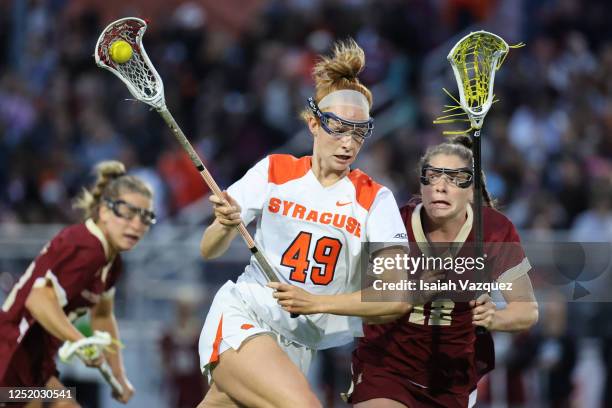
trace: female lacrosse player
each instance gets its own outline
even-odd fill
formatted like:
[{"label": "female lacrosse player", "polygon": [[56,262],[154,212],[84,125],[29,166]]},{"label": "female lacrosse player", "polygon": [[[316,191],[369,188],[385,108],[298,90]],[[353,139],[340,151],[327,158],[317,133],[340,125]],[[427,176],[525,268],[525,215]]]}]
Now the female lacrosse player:
[{"label": "female lacrosse player", "polygon": [[[203,234],[201,248],[202,256],[208,260],[224,253],[237,232],[235,226],[242,220],[247,224],[258,216],[255,240],[277,270],[279,279],[287,287],[299,287],[318,294],[325,294],[329,308],[324,312],[357,315],[397,314],[407,311],[405,301],[360,303],[358,271],[362,244],[368,242],[385,242],[390,246],[382,251],[402,251],[406,245],[405,230],[397,206],[390,190],[378,184],[361,171],[350,168],[367,137],[372,133],[373,121],[370,117],[371,93],[357,78],[365,63],[364,53],[354,41],[336,44],[332,58],[323,58],[315,67],[316,97],[309,100],[309,107],[302,115],[313,137],[313,155],[297,158],[287,155],[270,155],[258,163],[224,193],[227,205],[212,195],[216,218]],[[200,337],[200,355],[202,371],[212,380],[211,388],[199,407],[241,406],[320,407],[304,376],[315,350],[333,347],[349,342],[362,331],[360,319],[328,314],[293,317],[279,306],[272,293],[281,286],[267,283],[253,258],[236,283],[228,282],[219,290],[212,304]]]},{"label": "female lacrosse player", "polygon": [[[487,257],[484,263],[492,281],[512,283],[511,289],[502,291],[508,306],[498,310],[488,295],[482,295],[475,301],[467,301],[470,297],[453,301],[446,293],[423,305],[416,305],[409,313],[390,323],[364,326],[364,335],[353,354],[352,368],[353,380],[349,400],[358,408],[374,407],[379,408],[472,407],[476,399],[476,385],[479,378],[493,367],[492,340],[489,332],[476,336],[474,326],[481,326],[490,331],[516,331],[528,329],[538,320],[538,310],[528,273],[531,267],[520,245],[519,237],[512,223],[503,215],[494,209],[489,194],[483,184],[483,197],[487,206],[483,208],[484,246]],[[453,243],[452,252],[455,259],[473,255],[474,232],[472,228],[472,155],[469,137],[462,137],[430,148],[420,161],[422,202],[409,204],[400,210],[411,242],[417,243],[411,249],[411,256],[432,255],[436,249],[430,243]],[[475,279],[466,271],[460,279]],[[447,276],[449,280],[457,278],[454,274],[451,270]]]},{"label": "female lacrosse player", "polygon": [[[70,226],[62,230],[47,244],[15,285],[2,306],[0,313],[0,387],[38,387],[61,388],[54,359],[62,342],[74,342],[84,337],[70,321],[90,310],[92,329],[108,332],[115,340],[120,338],[113,310],[114,288],[122,269],[120,252],[131,250],[155,222],[155,216],[152,210],[152,191],[142,180],[126,174],[122,162],[106,161],[97,166],[97,181],[91,190],[85,190],[75,203],[75,207],[83,210],[86,220],[82,223]],[[115,376],[123,387],[123,394],[113,396],[121,402],[127,403],[134,391],[126,376],[119,348],[104,354]],[[103,357],[84,363],[95,366],[101,364]]]}]

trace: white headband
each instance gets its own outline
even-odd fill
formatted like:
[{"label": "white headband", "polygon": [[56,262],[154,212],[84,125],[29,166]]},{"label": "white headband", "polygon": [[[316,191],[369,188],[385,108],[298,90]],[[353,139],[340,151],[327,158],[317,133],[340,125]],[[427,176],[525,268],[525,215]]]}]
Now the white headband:
[{"label": "white headband", "polygon": [[367,98],[360,92],[347,89],[330,92],[329,94],[322,98],[318,105],[321,110],[333,106],[349,106],[361,109],[369,116],[369,104]]}]

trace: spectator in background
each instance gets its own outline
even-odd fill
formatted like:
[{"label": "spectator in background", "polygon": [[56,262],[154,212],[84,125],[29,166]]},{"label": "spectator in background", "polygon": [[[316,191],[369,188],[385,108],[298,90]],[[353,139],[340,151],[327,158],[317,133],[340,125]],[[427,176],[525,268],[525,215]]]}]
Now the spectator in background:
[{"label": "spectator in background", "polygon": [[606,408],[612,406],[612,327],[608,324],[604,324],[602,323],[607,322],[612,314],[612,303],[608,302],[603,302],[596,304],[596,311],[591,322],[592,327],[594,327],[596,332],[595,334],[600,340],[601,347],[602,363],[604,371],[604,387],[601,408]]},{"label": "spectator in background", "polygon": [[179,290],[175,305],[175,316],[172,320],[172,324],[165,329],[159,344],[161,349],[162,363],[162,372],[164,379],[163,386],[168,392],[168,406],[175,408],[193,408],[200,402],[202,397],[208,390],[208,386],[200,371],[197,357],[198,351],[198,341],[202,322],[196,317],[197,307],[199,303],[193,291],[187,290]]},{"label": "spectator in background", "polygon": [[208,189],[200,174],[195,169],[192,162],[179,145],[175,144],[171,149],[160,156],[158,167],[158,171],[168,188],[170,205],[169,212],[174,213],[203,197]]},{"label": "spectator in background", "polygon": [[574,387],[572,376],[576,363],[578,350],[575,337],[568,333],[567,301],[562,295],[552,292],[542,304],[542,311],[543,317],[537,341],[538,347],[536,362],[544,392],[542,403],[551,408],[569,408]]},{"label": "spectator in background", "polygon": [[[446,3],[424,2],[266,2],[257,16],[233,20],[227,28],[215,24],[215,9],[204,9],[193,1],[176,8],[169,6],[167,15],[156,20],[147,34],[146,47],[167,84],[167,101],[195,146],[206,146],[205,156],[214,166],[215,176],[223,185],[243,174],[248,164],[296,135],[301,125],[293,113],[311,84],[308,74],[318,53],[324,52],[335,36],[353,34],[377,60],[363,72],[366,85],[376,85],[376,97],[390,98],[384,108],[411,100],[396,118],[407,120],[409,135],[431,134],[426,144],[391,143],[396,157],[418,157],[424,146],[441,141],[437,132],[431,133],[427,101],[434,100],[435,115],[443,103],[438,86],[422,86],[422,82],[438,84],[440,77],[430,78],[445,62],[432,63],[432,50],[471,23],[493,23],[509,11],[498,2],[460,0]],[[0,28],[0,54],[0,144],[6,156],[0,165],[0,196],[6,197],[4,213],[20,222],[68,221],[75,216],[58,211],[63,200],[75,193],[92,158],[114,157],[127,143],[134,147],[144,168],[160,173],[169,195],[172,216],[206,193],[197,175],[175,155],[167,152],[163,128],[152,114],[121,101],[127,96],[124,86],[114,78],[96,72],[90,54],[106,6],[75,7],[71,2],[20,2],[22,15],[13,9],[15,2],[2,4]],[[560,201],[566,215],[552,224],[553,229],[569,227],[576,216],[587,209],[575,200],[565,201],[581,187],[591,188],[591,180],[575,176],[612,168],[611,119],[609,73],[612,69],[612,46],[603,34],[609,31],[600,16],[605,15],[610,5],[600,0],[578,7],[576,0],[526,3],[522,11],[523,30],[518,26],[511,31],[528,46],[510,57],[495,86],[500,102],[492,113],[509,124],[508,132],[489,131],[484,156],[493,157],[490,186],[503,195],[503,204],[518,210],[509,212],[518,225],[524,225],[528,206],[515,207],[527,187],[533,191],[550,190]],[[383,169],[382,179],[392,178],[398,191],[411,191],[399,163]],[[564,161],[560,166],[562,180],[554,180],[549,162],[570,151],[579,169]],[[51,176],[43,165],[32,169],[20,163],[47,161],[49,149],[56,152]],[[424,35],[430,22],[435,22],[440,30]],[[401,131],[391,131],[386,139],[404,138]],[[23,28],[23,37],[13,36],[15,26]],[[65,185],[65,193],[56,189],[57,183]],[[9,23],[20,15],[24,18],[13,25]],[[513,154],[507,147],[514,146],[520,154]],[[250,147],[237,151],[236,143]],[[409,119],[413,115],[424,120]]]},{"label": "spectator in background", "polygon": [[606,184],[606,180],[600,180],[598,184],[591,195],[591,208],[577,217],[571,229],[571,238],[576,241],[585,242],[612,242],[612,185]]}]

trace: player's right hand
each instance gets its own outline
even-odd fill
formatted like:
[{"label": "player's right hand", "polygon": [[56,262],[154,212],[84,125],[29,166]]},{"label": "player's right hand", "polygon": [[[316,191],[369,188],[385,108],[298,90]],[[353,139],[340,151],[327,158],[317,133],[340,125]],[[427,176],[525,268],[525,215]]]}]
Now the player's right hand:
[{"label": "player's right hand", "polygon": [[224,190],[222,193],[226,201],[226,203],[214,194],[209,197],[209,201],[212,203],[216,220],[225,227],[235,227],[241,223],[241,209],[237,202]]},{"label": "player's right hand", "polygon": [[315,295],[303,289],[293,285],[277,282],[268,282],[267,286],[276,290],[272,295],[276,299],[278,304],[287,312],[305,315],[319,313],[323,312],[323,305],[322,300],[324,297]]}]

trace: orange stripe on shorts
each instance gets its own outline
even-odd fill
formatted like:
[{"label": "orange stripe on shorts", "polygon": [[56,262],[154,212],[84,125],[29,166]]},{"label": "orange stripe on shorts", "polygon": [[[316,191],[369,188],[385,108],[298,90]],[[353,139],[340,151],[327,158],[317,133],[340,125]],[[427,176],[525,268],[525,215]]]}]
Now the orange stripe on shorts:
[{"label": "orange stripe on shorts", "polygon": [[209,364],[214,363],[216,363],[219,359],[219,349],[222,338],[222,329],[223,315],[221,315],[221,317],[217,330],[215,338],[213,345],[213,350],[211,356],[209,360]]}]

